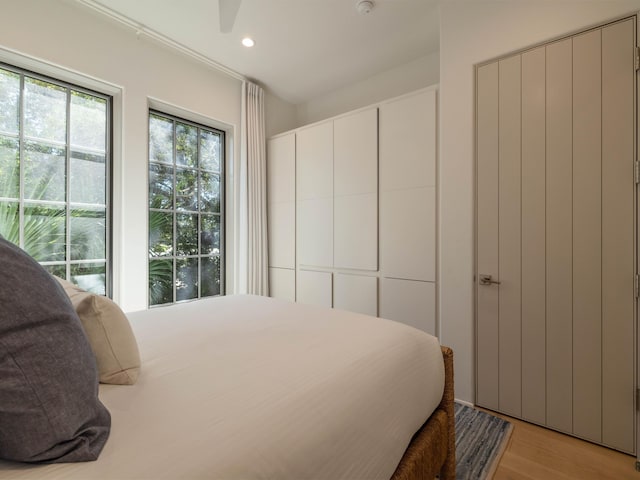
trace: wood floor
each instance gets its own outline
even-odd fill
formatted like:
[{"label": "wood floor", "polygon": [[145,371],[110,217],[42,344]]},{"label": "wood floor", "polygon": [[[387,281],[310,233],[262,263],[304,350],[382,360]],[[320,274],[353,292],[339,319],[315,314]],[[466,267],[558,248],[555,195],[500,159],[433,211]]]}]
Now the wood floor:
[{"label": "wood floor", "polygon": [[640,472],[635,471],[635,457],[589,443],[585,441],[505,416],[488,412],[506,419],[514,425],[514,430],[494,476],[494,480],[574,480],[602,480],[606,479],[619,480],[640,480]]}]

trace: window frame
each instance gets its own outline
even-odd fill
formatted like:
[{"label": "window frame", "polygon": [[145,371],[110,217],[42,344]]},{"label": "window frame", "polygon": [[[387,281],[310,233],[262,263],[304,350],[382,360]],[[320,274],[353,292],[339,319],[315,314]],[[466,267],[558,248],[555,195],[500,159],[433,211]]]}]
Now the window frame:
[{"label": "window frame", "polygon": [[[26,202],[40,206],[64,206],[65,216],[65,261],[48,261],[38,262],[44,267],[64,264],[66,277],[71,282],[71,265],[94,264],[96,259],[71,260],[71,231],[70,227],[72,204],[83,207],[92,205],[71,201],[69,193],[72,152],[71,137],[71,101],[73,91],[105,100],[105,205],[105,296],[113,299],[113,213],[114,187],[113,183],[114,173],[113,143],[114,139],[114,99],[113,95],[80,85],[75,82],[58,78],[23,67],[0,61],[0,68],[20,76],[18,113],[18,134],[14,135],[7,132],[0,132],[5,137],[15,138],[19,144],[18,152],[20,165],[19,184],[19,247],[24,248],[24,211],[25,205],[24,188],[25,173],[23,167],[25,143],[34,140],[25,135],[24,129],[25,89],[25,77],[59,86],[65,90],[65,142],[58,145],[65,150],[65,201],[40,200],[36,201],[30,200]],[[59,142],[46,140],[46,144],[52,146]],[[1,197],[1,201],[16,201],[8,197]]]},{"label": "window frame", "polygon": [[[150,106],[148,110],[147,121],[147,181],[146,185],[147,199],[146,205],[147,215],[147,256],[146,260],[147,270],[146,280],[147,304],[148,308],[157,308],[226,295],[226,190],[226,152],[227,132],[221,128],[208,125],[200,121],[191,120],[181,114],[172,113]],[[177,136],[176,132],[178,123],[197,128],[198,139],[202,130],[217,134],[220,139],[220,147],[219,172],[215,172],[219,177],[219,195],[220,205],[218,213],[210,213],[218,216],[220,229],[219,270],[220,287],[217,295],[202,296],[201,268],[200,259],[205,258],[215,258],[215,254],[201,254],[201,218],[202,214],[199,203],[196,211],[178,209],[176,199],[177,169],[182,167],[177,164]],[[149,254],[150,246],[149,217],[152,211],[172,214],[172,235],[173,247],[177,244],[177,215],[181,213],[198,214],[198,253],[194,255],[177,255],[174,247],[171,255],[154,258],[158,260],[172,260],[172,302],[155,304],[151,303],[149,266],[152,258]],[[172,121],[172,133],[173,143],[171,164],[152,160],[150,154],[150,122],[153,115]],[[152,208],[150,204],[150,168],[151,164],[171,166],[173,171],[172,196],[172,205],[170,209]],[[197,296],[193,298],[178,300],[176,286],[177,274],[177,261],[183,259],[193,259],[198,259],[198,277]],[[186,168],[196,172],[199,178],[201,172],[213,172],[208,170],[204,170],[199,166]],[[200,142],[197,141],[197,156],[200,160]],[[198,202],[200,202],[200,193],[198,189]]]}]

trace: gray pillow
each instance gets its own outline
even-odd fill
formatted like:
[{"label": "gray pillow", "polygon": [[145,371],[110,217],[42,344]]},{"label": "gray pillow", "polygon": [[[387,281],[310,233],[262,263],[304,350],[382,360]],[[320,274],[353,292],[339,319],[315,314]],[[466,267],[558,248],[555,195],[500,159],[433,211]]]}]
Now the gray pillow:
[{"label": "gray pillow", "polygon": [[98,399],[98,377],[95,359],[78,317],[63,289],[44,268],[19,248],[0,237],[0,458],[26,462],[77,462],[97,459],[109,435],[111,419],[108,411]]}]

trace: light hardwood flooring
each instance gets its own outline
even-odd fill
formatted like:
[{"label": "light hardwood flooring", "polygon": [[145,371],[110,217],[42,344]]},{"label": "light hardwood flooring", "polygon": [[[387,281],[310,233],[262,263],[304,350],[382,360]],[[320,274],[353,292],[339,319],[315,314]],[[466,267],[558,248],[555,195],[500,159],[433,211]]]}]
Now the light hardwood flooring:
[{"label": "light hardwood flooring", "polygon": [[606,479],[619,480],[640,480],[640,472],[635,471],[635,457],[628,455],[541,427],[486,410],[488,412],[510,421],[514,426],[513,432],[495,473],[494,480],[592,480],[602,480]]}]

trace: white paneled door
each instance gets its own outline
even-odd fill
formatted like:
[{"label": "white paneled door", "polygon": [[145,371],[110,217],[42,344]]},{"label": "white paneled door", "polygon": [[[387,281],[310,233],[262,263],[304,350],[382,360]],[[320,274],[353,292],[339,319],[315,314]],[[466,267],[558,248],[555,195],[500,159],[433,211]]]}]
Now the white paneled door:
[{"label": "white paneled door", "polygon": [[378,109],[371,108],[334,120],[334,267],[339,268],[373,271],[378,269]]},{"label": "white paneled door", "polygon": [[636,72],[635,67],[636,17],[631,17],[476,67],[477,208],[476,327],[476,404],[630,453],[635,453],[635,394],[636,322],[636,184],[634,172],[636,136]]},{"label": "white paneled door", "polygon": [[291,133],[267,140],[267,191],[268,197],[267,208],[268,224],[269,274],[270,294],[274,297],[295,301],[295,263],[296,259],[295,236],[296,199],[295,160],[295,134]]},{"label": "white paneled door", "polygon": [[437,187],[436,159],[437,155],[437,91],[431,90],[380,105],[379,113],[380,191],[380,255],[381,273],[380,298],[380,316],[402,322],[436,335],[436,291],[437,267],[436,263]]},{"label": "white paneled door", "polygon": [[381,270],[384,277],[435,282],[436,278],[436,140],[437,92],[433,90],[385,104],[380,107],[380,248]]},{"label": "white paneled door", "polygon": [[300,130],[296,135],[296,186],[297,230],[296,240],[297,252],[297,263],[303,265],[329,267],[333,267],[333,212],[334,208],[333,191],[333,123],[329,122],[316,125]]}]

